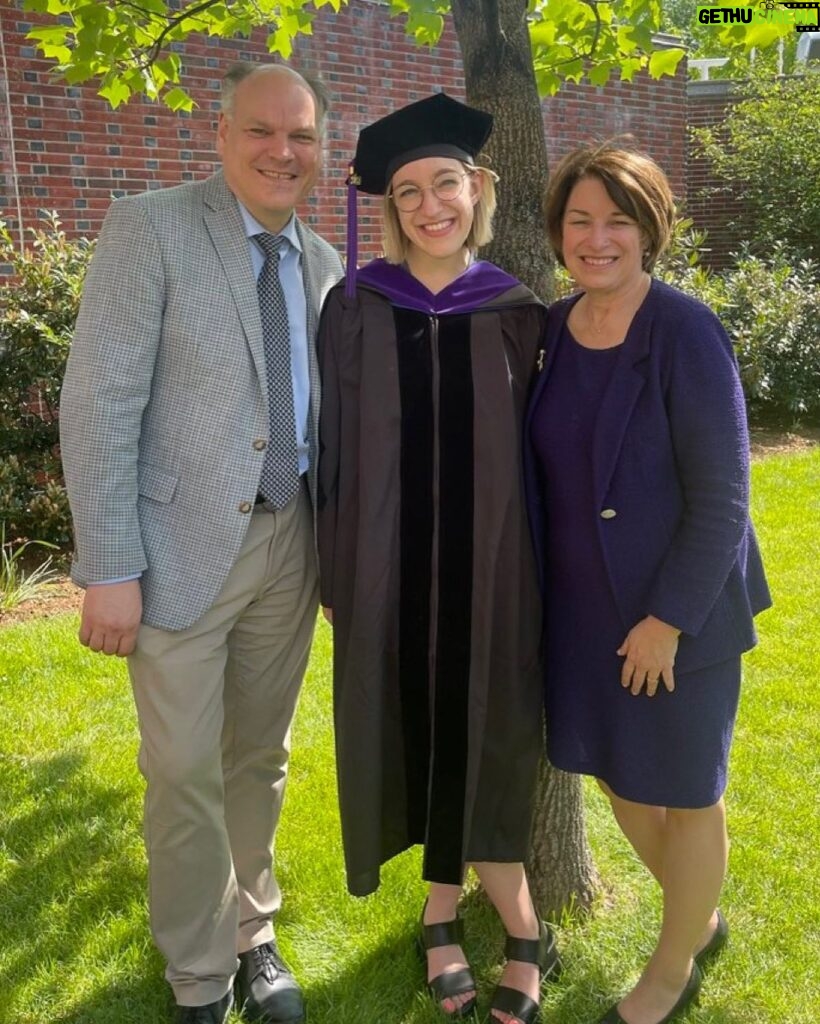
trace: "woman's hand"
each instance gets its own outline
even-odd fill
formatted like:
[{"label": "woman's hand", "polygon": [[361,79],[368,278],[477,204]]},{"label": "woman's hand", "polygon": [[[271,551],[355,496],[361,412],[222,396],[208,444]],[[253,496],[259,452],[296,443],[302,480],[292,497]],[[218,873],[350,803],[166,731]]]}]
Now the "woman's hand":
[{"label": "woman's hand", "polygon": [[646,694],[651,697],[656,693],[660,679],[670,693],[675,687],[673,666],[678,646],[679,630],[653,616],[649,615],[630,630],[617,653],[625,658],[621,674],[621,685],[625,688],[631,688],[632,695],[638,695],[646,685]]},{"label": "woman's hand", "polygon": [[328,623],[332,625],[333,623],[333,612],[331,607],[322,606],[322,613]]}]

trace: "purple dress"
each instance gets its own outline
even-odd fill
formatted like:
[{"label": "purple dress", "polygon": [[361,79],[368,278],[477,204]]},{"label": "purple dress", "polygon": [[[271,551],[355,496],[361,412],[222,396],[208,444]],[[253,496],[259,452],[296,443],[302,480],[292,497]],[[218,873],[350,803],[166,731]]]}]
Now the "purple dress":
[{"label": "purple dress", "polygon": [[615,653],[634,623],[624,623],[618,610],[605,567],[597,529],[591,455],[596,416],[621,348],[589,349],[577,343],[565,326],[559,340],[553,368],[532,416],[530,440],[538,460],[546,512],[545,687],[549,760],[559,769],[599,777],[620,797],[640,803],[689,808],[709,806],[720,798],[726,783],[726,765],[740,686],[740,657],[676,678],[676,691],[670,695],[661,685],[655,697],[633,696],[619,684],[622,658]]}]

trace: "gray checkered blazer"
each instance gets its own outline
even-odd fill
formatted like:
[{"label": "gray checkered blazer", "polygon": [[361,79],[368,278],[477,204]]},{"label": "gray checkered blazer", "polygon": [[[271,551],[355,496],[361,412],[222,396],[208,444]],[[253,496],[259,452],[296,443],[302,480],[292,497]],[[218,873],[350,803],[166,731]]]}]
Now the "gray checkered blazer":
[{"label": "gray checkered blazer", "polygon": [[[220,172],[206,180],[117,200],[106,216],[87,278],[62,392],[60,418],[62,456],[75,530],[75,557],[71,575],[81,585],[142,572],[143,622],[174,631],[188,627],[211,605],[231,568],[249,525],[247,503],[255,500],[264,455],[252,442],[267,435],[267,405],[262,328],[249,247],[238,204]],[[311,383],[310,421],[311,491],[314,495],[320,384],[314,344],[319,312],[326,293],[342,274],[341,259],[331,246],[299,223],[306,291]]]}]

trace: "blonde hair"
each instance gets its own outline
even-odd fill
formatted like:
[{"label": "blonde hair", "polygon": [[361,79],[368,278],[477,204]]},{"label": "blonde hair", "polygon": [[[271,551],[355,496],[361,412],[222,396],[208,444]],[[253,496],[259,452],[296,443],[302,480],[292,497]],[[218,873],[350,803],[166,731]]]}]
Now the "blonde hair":
[{"label": "blonde hair", "polygon": [[[480,175],[483,180],[483,185],[474,208],[473,222],[465,243],[472,252],[489,243],[493,236],[492,224],[497,204],[495,184],[499,176],[487,167],[471,165],[459,160],[470,175]],[[386,262],[394,264],[402,264],[406,258],[409,242],[401,226],[396,207],[389,195],[385,193],[382,204],[382,213],[383,251]]]},{"label": "blonde hair", "polygon": [[550,179],[544,203],[547,230],[551,244],[560,263],[565,266],[562,247],[563,219],[570,194],[577,183],[584,178],[597,178],[604,186],[610,198],[620,210],[636,222],[646,243],[642,260],[643,270],[651,272],[658,258],[668,246],[676,217],[675,202],[668,179],[657,163],[645,154],[608,141],[596,147],[581,147],[566,155],[558,164]]}]

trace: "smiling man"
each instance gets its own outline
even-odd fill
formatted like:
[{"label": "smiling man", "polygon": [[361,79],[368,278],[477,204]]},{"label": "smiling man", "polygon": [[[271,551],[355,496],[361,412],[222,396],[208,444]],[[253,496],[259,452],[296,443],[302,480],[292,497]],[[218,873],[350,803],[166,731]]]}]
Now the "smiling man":
[{"label": "smiling man", "polygon": [[127,657],[140,726],[140,768],[146,779],[145,823],[151,927],[176,998],[178,1024],[223,1024],[236,997],[249,1020],[272,1024],[299,1024],[305,1015],[299,986],[280,958],[271,922],[281,902],[271,853],[286,779],[290,725],[308,656],[317,604],[313,513],[319,390],[314,341],[319,308],[343,269],[336,251],[297,220],[293,208],[309,194],[319,172],[326,101],[322,87],[283,65],[241,65],[231,68],[224,80],[217,144],[224,169],[206,180],[117,200],[106,216],[86,283],[61,399],[62,456],[75,525],[74,579],[86,588],[79,640],[93,650]]}]

